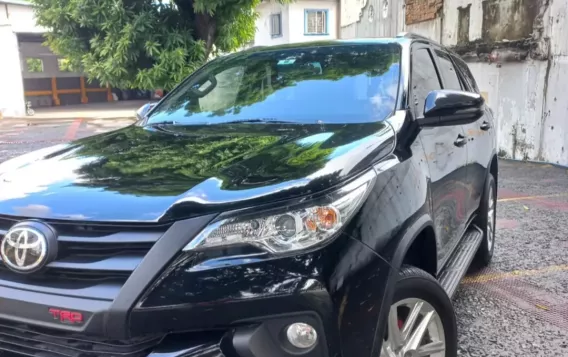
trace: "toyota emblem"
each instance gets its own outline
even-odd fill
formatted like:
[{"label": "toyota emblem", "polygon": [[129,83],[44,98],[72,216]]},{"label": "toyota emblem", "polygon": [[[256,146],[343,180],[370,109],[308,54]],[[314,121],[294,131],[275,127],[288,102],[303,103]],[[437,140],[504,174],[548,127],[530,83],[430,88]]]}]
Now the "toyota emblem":
[{"label": "toyota emblem", "polygon": [[56,256],[57,244],[57,238],[54,230],[49,226],[40,222],[32,221],[18,223],[9,230],[2,239],[0,245],[0,252],[2,260],[7,267],[15,272],[24,273],[30,273],[39,270],[52,260]]}]

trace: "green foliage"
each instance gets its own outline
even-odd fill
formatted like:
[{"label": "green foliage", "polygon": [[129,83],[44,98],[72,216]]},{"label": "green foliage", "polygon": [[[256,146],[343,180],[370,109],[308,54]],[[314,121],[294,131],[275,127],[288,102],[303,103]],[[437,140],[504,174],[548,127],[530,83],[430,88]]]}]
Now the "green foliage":
[{"label": "green foliage", "polygon": [[41,59],[37,58],[26,58],[26,62],[27,70],[30,73],[43,72],[43,63]]},{"label": "green foliage", "polygon": [[59,71],[64,72],[76,72],[76,70],[68,59],[64,58],[59,58],[58,61],[58,67]]},{"label": "green foliage", "polygon": [[[147,89],[163,88],[170,89],[201,65],[214,53],[234,51],[254,39],[256,14],[254,10],[261,0],[175,0],[167,3],[157,0],[33,0],[39,24],[48,28],[47,43],[55,53],[68,59],[71,68],[82,68],[89,78],[117,87]],[[279,0],[284,3],[290,0]]]}]

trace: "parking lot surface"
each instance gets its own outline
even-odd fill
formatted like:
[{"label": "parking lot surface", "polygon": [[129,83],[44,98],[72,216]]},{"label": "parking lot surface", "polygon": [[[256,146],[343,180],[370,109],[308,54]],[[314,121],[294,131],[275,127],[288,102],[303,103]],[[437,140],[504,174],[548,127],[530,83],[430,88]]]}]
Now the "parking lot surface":
[{"label": "parking lot surface", "polygon": [[[568,356],[568,170],[550,165],[504,161],[500,161],[498,185],[499,189],[497,231],[495,254],[491,267],[475,275],[468,275],[462,283],[454,299],[459,327],[459,356]],[[101,120],[68,119],[64,120],[26,121],[0,120],[0,162],[10,158],[36,149],[119,128],[129,124],[132,120]]]}]

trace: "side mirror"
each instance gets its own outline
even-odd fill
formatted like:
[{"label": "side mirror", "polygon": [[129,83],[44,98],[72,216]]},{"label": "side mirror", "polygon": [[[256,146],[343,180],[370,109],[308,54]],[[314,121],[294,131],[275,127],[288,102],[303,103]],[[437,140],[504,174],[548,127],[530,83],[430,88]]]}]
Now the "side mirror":
[{"label": "side mirror", "polygon": [[149,111],[155,107],[157,103],[147,103],[142,106],[136,111],[136,116],[138,120],[146,119],[145,118]]},{"label": "side mirror", "polygon": [[472,93],[463,91],[449,90],[437,90],[429,93],[425,101],[424,113],[424,117],[417,120],[419,125],[424,126],[433,126],[458,125],[471,123],[483,116],[485,102],[482,96],[476,93]]}]

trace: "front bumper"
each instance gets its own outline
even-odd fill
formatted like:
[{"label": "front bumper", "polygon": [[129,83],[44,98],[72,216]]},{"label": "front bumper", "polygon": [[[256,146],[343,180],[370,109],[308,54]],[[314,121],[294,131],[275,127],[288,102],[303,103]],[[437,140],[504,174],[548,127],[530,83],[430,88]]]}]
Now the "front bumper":
[{"label": "front bumper", "polygon": [[[56,294],[46,288],[39,292],[20,286],[1,287],[5,284],[0,279],[0,356],[2,351],[20,356],[89,357],[111,356],[132,357],[159,356],[300,357],[346,356],[342,351],[348,350],[350,355],[367,356],[374,342],[381,301],[385,291],[385,281],[390,271],[388,265],[366,246],[347,235],[342,235],[325,248],[301,255],[264,261],[243,261],[208,269],[196,269],[196,263],[202,258],[180,253],[186,242],[213,218],[199,217],[174,223],[155,244],[111,300],[95,299],[88,295],[81,298],[76,290],[71,297]],[[302,354],[288,348],[281,332],[292,322],[305,322],[315,327],[319,337],[317,346]],[[83,313],[84,319],[78,325],[55,319],[48,311],[53,307],[69,312],[77,311]],[[103,297],[113,295],[106,292],[99,294]]]}]

